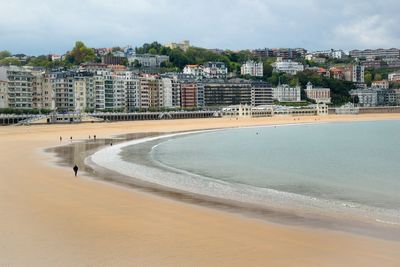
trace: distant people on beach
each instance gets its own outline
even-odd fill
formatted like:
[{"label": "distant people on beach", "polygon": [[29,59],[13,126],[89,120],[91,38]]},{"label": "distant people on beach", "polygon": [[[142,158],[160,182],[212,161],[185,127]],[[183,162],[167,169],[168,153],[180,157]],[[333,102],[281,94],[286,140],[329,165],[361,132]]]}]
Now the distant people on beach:
[{"label": "distant people on beach", "polygon": [[62,141],[62,136],[59,137],[60,141],[61,143]]},{"label": "distant people on beach", "polygon": [[72,143],[72,139],[73,139],[71,135],[70,140]]},{"label": "distant people on beach", "polygon": [[97,137],[95,136],[97,135],[94,135],[94,139],[95,141]]},{"label": "distant people on beach", "polygon": [[76,177],[79,169],[77,165],[75,163],[75,167],[74,165],[73,169],[75,176]]},{"label": "distant people on beach", "polygon": [[91,138],[90,134],[88,138],[89,138],[90,141]]}]

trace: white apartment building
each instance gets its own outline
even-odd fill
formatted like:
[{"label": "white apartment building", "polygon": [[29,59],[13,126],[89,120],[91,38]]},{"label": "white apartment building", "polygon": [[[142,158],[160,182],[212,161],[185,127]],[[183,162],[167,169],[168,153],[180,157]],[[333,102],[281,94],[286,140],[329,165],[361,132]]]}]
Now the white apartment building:
[{"label": "white apartment building", "polygon": [[330,89],[328,88],[314,88],[314,87],[311,82],[308,82],[307,87],[305,90],[307,98],[311,99],[316,101],[317,104],[322,103],[328,104],[331,103]]},{"label": "white apartment building", "polygon": [[285,60],[279,59],[278,61],[272,64],[272,68],[273,67],[275,72],[283,72],[292,75],[296,75],[298,71],[299,72],[304,71],[304,66],[300,63],[289,60]]},{"label": "white apartment building", "polygon": [[284,85],[279,85],[275,88],[273,88],[273,99],[280,102],[297,102],[301,101],[301,90],[300,86],[292,87],[286,84],[282,84]]},{"label": "white apartment building", "polygon": [[161,80],[162,84],[163,96],[163,107],[168,108],[175,108],[180,107],[180,85],[179,81],[175,78],[171,78],[167,77],[169,78],[162,78]]},{"label": "white apartment building", "polygon": [[221,62],[209,62],[203,65],[203,70],[204,76],[205,78],[214,79],[219,79],[226,78],[228,73],[228,69],[225,63]]},{"label": "white apartment building", "polygon": [[261,62],[257,62],[250,60],[249,60],[241,66],[241,75],[248,75],[256,77],[262,77],[263,75],[263,63]]},{"label": "white apartment building", "polygon": [[126,75],[125,79],[126,93],[126,108],[128,112],[134,111],[135,109],[139,107],[140,95],[140,85],[139,78],[135,77],[131,75]]},{"label": "white apartment building", "polygon": [[192,75],[196,77],[196,78],[200,78],[204,76],[203,66],[199,65],[186,65],[183,70],[183,73],[188,75]]}]

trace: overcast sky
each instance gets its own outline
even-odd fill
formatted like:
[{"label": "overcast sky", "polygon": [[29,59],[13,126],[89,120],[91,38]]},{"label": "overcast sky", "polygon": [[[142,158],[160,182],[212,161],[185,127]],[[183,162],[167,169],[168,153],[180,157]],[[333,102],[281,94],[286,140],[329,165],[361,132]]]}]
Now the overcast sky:
[{"label": "overcast sky", "polygon": [[76,40],[81,40],[91,47],[131,46],[139,46],[146,42],[158,41],[162,43],[187,39],[195,46],[226,49],[249,49],[269,47],[303,47],[310,50],[337,48],[348,50],[354,48],[400,47],[400,0],[335,0],[331,1],[311,0],[129,0],[0,0],[0,50],[6,49],[16,53],[37,54],[62,53],[71,48]]}]

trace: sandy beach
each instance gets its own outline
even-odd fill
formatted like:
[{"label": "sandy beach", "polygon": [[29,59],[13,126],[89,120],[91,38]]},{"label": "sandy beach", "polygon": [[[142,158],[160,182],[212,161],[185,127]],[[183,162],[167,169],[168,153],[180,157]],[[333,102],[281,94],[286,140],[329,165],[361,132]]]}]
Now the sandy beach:
[{"label": "sandy beach", "polygon": [[[0,169],[0,266],[400,266],[400,242],[391,241],[336,231],[298,227],[276,224],[236,214],[176,201],[168,198],[114,185],[84,176],[74,177],[72,168],[64,168],[54,164],[54,155],[42,152],[46,148],[69,144],[70,135],[76,143],[96,134],[98,139],[129,133],[166,132],[229,127],[323,121],[347,121],[400,119],[400,114],[371,114],[371,115],[311,117],[283,117],[231,120],[227,119],[210,119],[159,121],[150,121],[65,125],[12,126],[0,128]],[[61,135],[64,141],[59,141]]]}]

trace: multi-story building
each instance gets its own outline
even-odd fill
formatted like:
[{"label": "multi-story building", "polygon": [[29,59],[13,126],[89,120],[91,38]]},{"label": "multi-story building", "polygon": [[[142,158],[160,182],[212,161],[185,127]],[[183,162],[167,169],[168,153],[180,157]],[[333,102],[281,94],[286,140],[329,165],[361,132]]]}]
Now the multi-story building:
[{"label": "multi-story building", "polygon": [[382,61],[380,60],[368,59],[370,60],[363,61],[362,60],[361,65],[365,67],[365,68],[369,68],[378,69],[382,67]]},{"label": "multi-story building", "polygon": [[331,58],[336,59],[341,59],[345,57],[346,55],[344,51],[343,50],[339,50],[331,49],[329,50],[325,50],[315,51],[308,54],[314,57],[317,57],[321,55]]},{"label": "multi-story building", "polygon": [[55,106],[57,110],[62,112],[73,111],[75,107],[74,103],[75,99],[74,88],[74,78],[72,72],[61,72],[57,73],[54,73],[53,79],[54,79],[53,87],[55,99]]},{"label": "multi-story building", "polygon": [[204,75],[203,66],[199,65],[186,65],[183,70],[183,73],[188,75],[192,75],[197,78],[202,78]]},{"label": "multi-story building", "polygon": [[[134,54],[127,57],[127,58],[129,65],[136,67],[147,68],[159,68],[161,65],[161,63],[169,61],[169,56],[163,55],[142,54]],[[139,66],[134,66],[137,65]]]},{"label": "multi-story building", "polygon": [[281,85],[280,83],[277,87],[273,88],[273,99],[280,102],[297,102],[301,101],[301,88],[300,86],[292,87],[286,84]]},{"label": "multi-story building", "polygon": [[0,109],[8,108],[8,81],[2,80],[0,80]]},{"label": "multi-story building", "polygon": [[400,72],[393,72],[395,73],[390,73],[388,76],[388,80],[391,82],[400,82]]},{"label": "multi-story building", "polygon": [[400,50],[395,48],[388,49],[384,49],[380,48],[381,49],[374,49],[358,50],[354,50],[350,51],[350,56],[360,58],[378,58],[376,57],[383,58],[396,58],[400,57]]},{"label": "multi-story building", "polygon": [[241,66],[241,75],[247,75],[257,77],[262,77],[263,75],[263,63],[261,62],[257,62],[250,60],[246,62]]},{"label": "multi-story building", "polygon": [[383,80],[379,81],[373,81],[371,85],[372,89],[373,88],[388,89],[389,87],[389,81],[387,80]]},{"label": "multi-story building", "polygon": [[138,78],[140,82],[139,84],[140,88],[139,99],[139,104],[138,108],[142,108],[146,109],[153,108],[157,109],[163,107],[163,95],[162,84],[161,80],[158,76],[154,76],[147,75],[147,76]]},{"label": "multi-story building", "polygon": [[217,106],[224,106],[240,104],[251,104],[251,82],[247,80],[237,79],[233,79],[229,80],[209,80],[204,83],[204,105],[208,107]]},{"label": "multi-story building", "polygon": [[32,108],[32,88],[33,76],[30,71],[24,68],[13,66],[8,67],[2,67],[6,78],[5,81],[8,81],[8,107],[15,109],[28,109]]},{"label": "multi-story building", "polygon": [[352,90],[351,89],[350,94],[353,98],[357,97],[358,99],[358,105],[364,107],[373,107],[386,104],[385,103],[386,93],[385,91],[387,90],[381,89],[370,88],[368,89],[360,89]]},{"label": "multi-story building", "polygon": [[273,99],[272,86],[269,84],[265,82],[260,81],[256,81],[251,83],[251,106],[255,106],[272,105],[273,103]]},{"label": "multi-story building", "polygon": [[204,77],[210,79],[222,79],[227,77],[228,72],[228,68],[227,68],[225,63],[221,62],[209,62],[203,65],[203,69]]},{"label": "multi-story building", "polygon": [[168,108],[179,108],[181,104],[180,94],[181,92],[181,85],[179,81],[176,76],[171,76],[173,77],[165,77],[161,79],[162,83],[163,97],[164,97],[163,102],[163,107]]},{"label": "multi-story building", "polygon": [[126,75],[125,79],[126,95],[126,110],[129,112],[135,111],[140,105],[140,83],[139,78],[132,75]]},{"label": "multi-story building", "polygon": [[357,64],[352,66],[352,82],[357,83],[364,83],[365,71],[365,67],[360,64]]},{"label": "multi-story building", "polygon": [[181,107],[184,108],[195,108],[198,106],[197,101],[198,89],[197,84],[198,83],[194,82],[185,81],[181,83]]},{"label": "multi-story building", "polygon": [[280,57],[286,59],[295,59],[301,56],[305,56],[306,52],[308,51],[302,48],[271,48],[273,49],[267,48],[263,48],[265,49],[257,49],[252,51],[253,54],[259,57],[264,57],[262,58],[271,57]]},{"label": "multi-story building", "polygon": [[296,75],[298,71],[299,72],[304,71],[304,66],[300,63],[289,60],[286,60],[278,59],[278,61],[272,64],[272,68],[273,67],[275,72],[283,72],[292,75]]},{"label": "multi-story building", "polygon": [[310,99],[314,100],[317,104],[322,103],[328,104],[331,103],[330,89],[328,88],[315,88],[311,82],[308,82],[307,86],[305,90],[306,95],[308,99]]},{"label": "multi-story building", "polygon": [[383,60],[387,65],[388,68],[400,68],[400,58],[384,58]]}]

